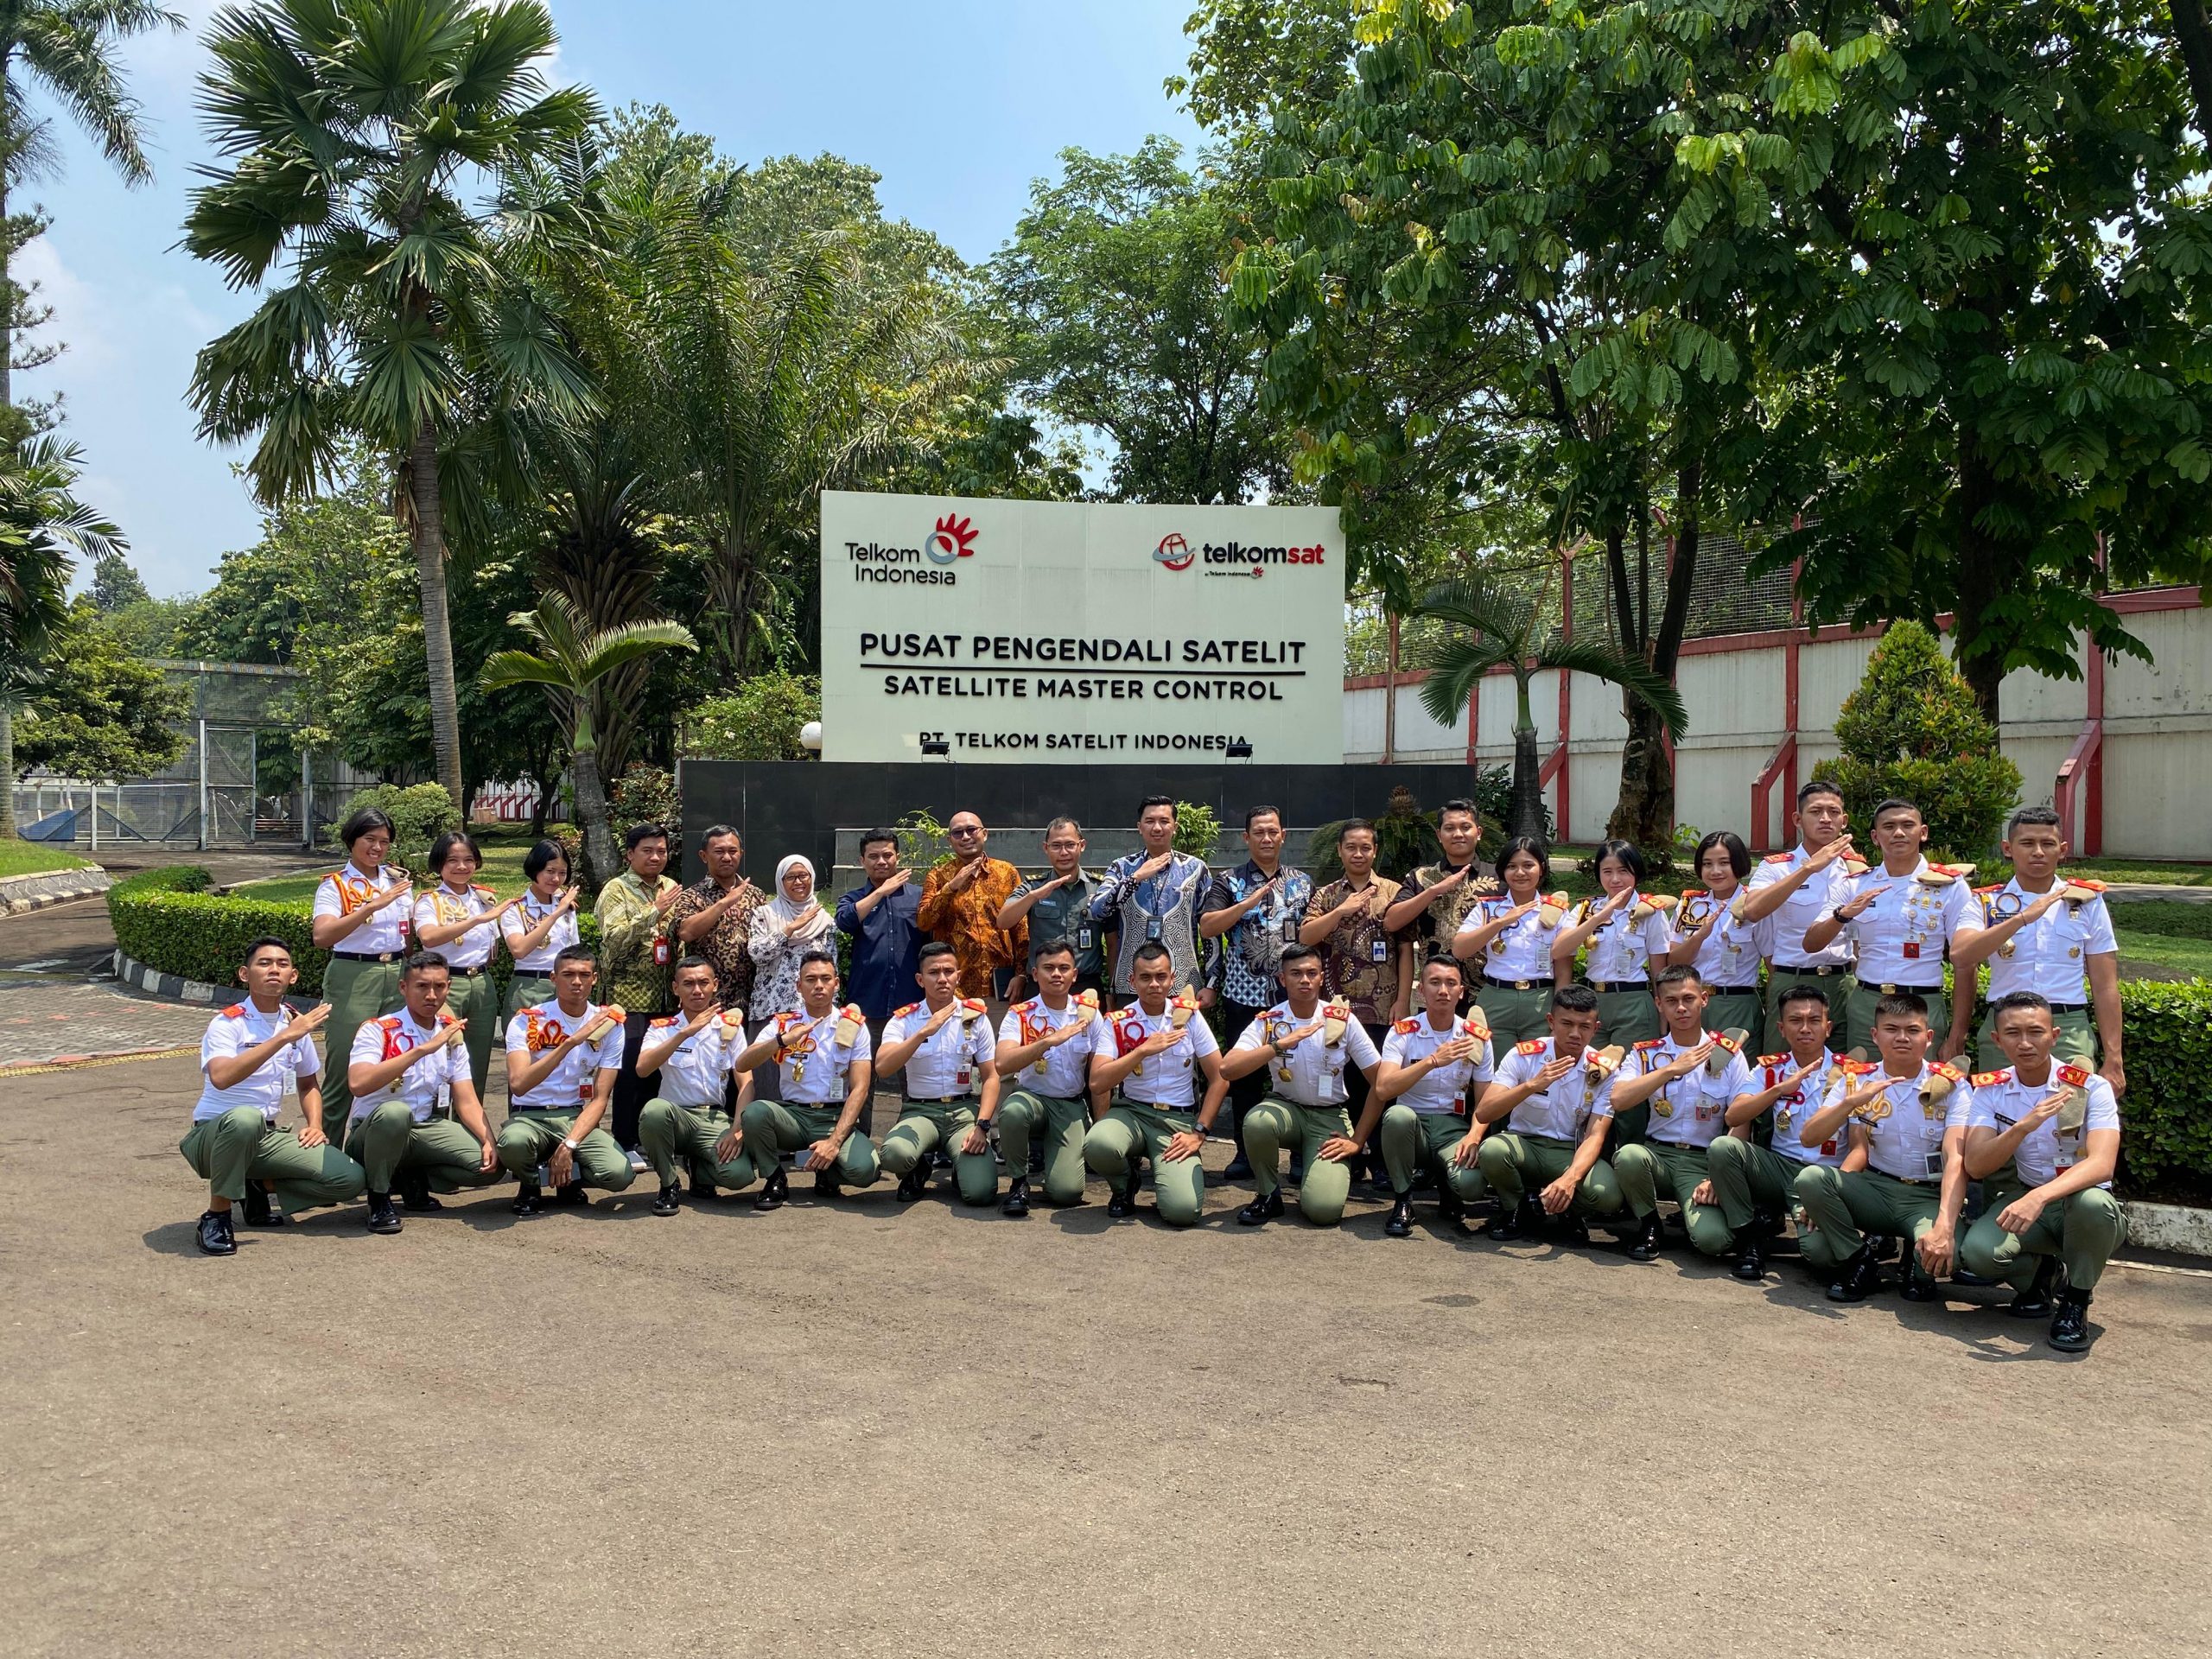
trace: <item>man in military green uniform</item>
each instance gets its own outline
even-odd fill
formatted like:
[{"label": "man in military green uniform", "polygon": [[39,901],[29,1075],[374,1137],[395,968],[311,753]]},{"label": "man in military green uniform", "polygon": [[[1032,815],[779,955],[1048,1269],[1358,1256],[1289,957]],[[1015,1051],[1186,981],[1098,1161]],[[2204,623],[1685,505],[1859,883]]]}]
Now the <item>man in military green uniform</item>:
[{"label": "man in military green uniform", "polygon": [[1082,1144],[1090,1122],[1087,1079],[1095,1021],[1103,1018],[1095,1001],[1087,1004],[1071,996],[1077,958],[1075,947],[1064,937],[1032,951],[1030,960],[1038,995],[1010,1007],[998,1027],[995,1065],[1002,1084],[996,1120],[1010,1180],[1002,1211],[1011,1217],[1027,1215],[1033,1145],[1039,1141],[1045,1196],[1054,1205],[1081,1204],[1086,1180]]},{"label": "man in military green uniform", "polygon": [[[601,927],[601,998],[626,1010],[622,1065],[613,1089],[608,1128],[626,1154],[637,1151],[639,1118],[644,1103],[658,1092],[658,1082],[638,1075],[637,1057],[651,1021],[672,1012],[672,945],[668,929],[670,913],[683,893],[680,886],[664,874],[669,855],[667,831],[657,823],[634,825],[625,835],[626,869],[602,888],[594,910]],[[642,1155],[632,1157],[633,1169],[644,1166]]]},{"label": "man in military green uniform", "polygon": [[1022,880],[1000,911],[995,925],[1010,934],[1027,918],[1030,976],[1033,983],[1035,958],[1049,945],[1063,943],[1073,952],[1075,969],[1072,993],[1091,990],[1103,993],[1107,925],[1093,919],[1090,906],[1100,888],[1100,878],[1083,868],[1082,858],[1087,844],[1077,821],[1062,816],[1046,825],[1043,846],[1050,874]]},{"label": "man in military green uniform", "polygon": [[365,1023],[357,1033],[347,1065],[352,1105],[346,1151],[365,1170],[371,1232],[388,1235],[402,1230],[392,1200],[395,1179],[410,1211],[440,1208],[432,1194],[488,1185],[500,1178],[499,1159],[471,1076],[466,1025],[446,1011],[452,972],[442,954],[425,950],[410,957],[402,968],[402,1010]]}]

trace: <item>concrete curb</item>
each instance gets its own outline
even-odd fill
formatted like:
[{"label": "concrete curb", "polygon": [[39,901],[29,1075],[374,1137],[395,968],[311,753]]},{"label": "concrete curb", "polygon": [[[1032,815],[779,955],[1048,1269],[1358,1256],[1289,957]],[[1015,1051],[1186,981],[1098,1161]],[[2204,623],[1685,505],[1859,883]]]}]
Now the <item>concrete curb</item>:
[{"label": "concrete curb", "polygon": [[57,905],[94,896],[107,890],[113,884],[107,872],[96,865],[86,868],[34,874],[0,879],[0,917],[24,914]]},{"label": "concrete curb", "polygon": [[227,990],[206,983],[159,972],[130,958],[118,948],[114,954],[114,973],[119,981],[157,998],[209,1005],[227,1004],[243,991],[238,989]]},{"label": "concrete curb", "polygon": [[2136,1248],[2201,1257],[2212,1257],[2212,1210],[2145,1203],[2130,1203],[2123,1205],[2126,1224],[2126,1243]]}]

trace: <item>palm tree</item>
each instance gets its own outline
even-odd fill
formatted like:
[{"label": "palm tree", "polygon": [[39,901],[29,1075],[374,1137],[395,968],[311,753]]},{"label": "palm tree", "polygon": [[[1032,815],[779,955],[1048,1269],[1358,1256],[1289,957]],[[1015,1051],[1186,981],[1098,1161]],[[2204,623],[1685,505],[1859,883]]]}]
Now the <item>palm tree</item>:
[{"label": "palm tree", "polygon": [[1687,725],[1684,707],[1675,687],[1639,659],[1605,645],[1564,639],[1547,627],[1549,576],[1532,594],[1484,575],[1438,583],[1414,607],[1413,615],[1440,621],[1452,631],[1421,652],[1428,672],[1420,690],[1422,704],[1433,718],[1447,726],[1462,718],[1477,681],[1495,668],[1505,667],[1516,683],[1515,756],[1510,834],[1542,835],[1541,769],[1530,694],[1531,678],[1541,671],[1578,672],[1616,684],[1657,713],[1670,735],[1677,738]]},{"label": "palm tree", "polygon": [[116,525],[102,518],[70,493],[80,467],[80,452],[43,434],[18,445],[0,445],[0,838],[16,835],[13,713],[21,693],[35,682],[35,658],[51,632],[65,621],[73,555],[92,559],[126,550],[128,543]]},{"label": "palm tree", "polygon": [[[175,13],[133,0],[11,0],[0,6],[0,227],[7,225],[11,183],[50,166],[55,156],[43,122],[29,116],[27,79],[70,112],[128,183],[136,187],[150,180],[137,104],[118,72],[112,49],[122,41],[161,28],[182,29],[185,21]],[[8,273],[14,252],[44,226],[35,215],[27,226],[0,232],[0,405],[11,407],[14,340],[24,296]]]},{"label": "palm tree", "polygon": [[594,886],[612,878],[617,868],[604,784],[597,762],[595,732],[591,714],[593,688],[622,665],[662,649],[696,650],[696,641],[688,629],[671,620],[640,620],[604,629],[591,630],[569,600],[558,593],[544,595],[536,611],[513,613],[508,620],[536,641],[537,651],[512,650],[494,653],[483,665],[480,682],[486,690],[527,683],[545,686],[556,718],[569,731],[577,818],[582,835],[586,880]]},{"label": "palm tree", "polygon": [[[184,240],[193,254],[219,264],[233,288],[257,288],[280,272],[257,313],[200,352],[190,394],[204,436],[225,443],[260,436],[247,469],[265,503],[309,493],[333,474],[341,439],[359,433],[392,459],[394,512],[410,536],[421,588],[436,775],[458,803],[465,798],[446,585],[447,524],[522,412],[579,416],[591,403],[582,376],[523,274],[531,242],[583,233],[575,214],[548,211],[538,192],[582,142],[597,110],[588,92],[550,87],[542,67],[556,42],[549,11],[536,0],[259,0],[219,14],[208,41],[213,64],[201,78],[201,110],[213,141],[232,168],[195,193]],[[481,176],[498,191],[490,200],[464,200],[464,184]]]}]

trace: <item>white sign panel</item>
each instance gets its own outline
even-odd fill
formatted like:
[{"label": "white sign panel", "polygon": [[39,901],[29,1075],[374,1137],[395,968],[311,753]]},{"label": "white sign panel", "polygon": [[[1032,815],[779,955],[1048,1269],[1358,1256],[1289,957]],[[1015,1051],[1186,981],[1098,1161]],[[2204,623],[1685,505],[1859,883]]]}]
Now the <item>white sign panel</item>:
[{"label": "white sign panel", "polygon": [[1341,761],[1344,545],[1335,508],[1072,504],[826,492],[822,499],[823,758],[859,763],[919,760],[924,742],[944,742],[956,762],[1217,764],[1233,744],[1249,743],[1255,762],[1336,765]]}]

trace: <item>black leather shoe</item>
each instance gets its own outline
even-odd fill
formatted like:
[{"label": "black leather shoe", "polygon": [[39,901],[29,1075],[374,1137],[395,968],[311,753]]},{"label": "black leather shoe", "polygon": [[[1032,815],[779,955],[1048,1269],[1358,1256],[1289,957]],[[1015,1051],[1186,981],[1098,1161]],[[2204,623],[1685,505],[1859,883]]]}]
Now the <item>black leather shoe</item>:
[{"label": "black leather shoe", "polygon": [[1898,1292],[1902,1298],[1909,1302],[1925,1303],[1937,1301],[1940,1294],[1936,1281],[1922,1268],[1916,1259],[1909,1268]]},{"label": "black leather shoe", "polygon": [[2054,1310],[2054,1298],[2060,1287],[2060,1265],[2056,1257],[2045,1256],[2039,1258],[2031,1283],[2016,1293],[2005,1311],[2014,1317],[2041,1319],[2050,1317]]},{"label": "black leather shoe", "polygon": [[1001,1212],[1009,1217],[1025,1217],[1029,1213],[1028,1185],[1027,1174],[1016,1174],[1010,1179],[1007,1194],[1001,1205]]},{"label": "black leather shoe", "polygon": [[676,1184],[672,1182],[662,1185],[651,1207],[651,1212],[657,1217],[672,1217],[679,1212],[680,1187]]},{"label": "black leather shoe", "polygon": [[1502,1205],[1484,1228],[1486,1236],[1496,1241],[1510,1241],[1533,1236],[1541,1226],[1533,1201],[1524,1196],[1510,1211]]},{"label": "black leather shoe", "polygon": [[1126,1178],[1125,1185],[1113,1188],[1107,1211],[1110,1217],[1118,1219],[1134,1217],[1137,1211],[1137,1196],[1140,1175],[1133,1169]]},{"label": "black leather shoe", "polygon": [[842,1190],[842,1182],[832,1168],[825,1168],[817,1173],[813,1191],[817,1198],[828,1199],[841,1197]]},{"label": "black leather shoe", "polygon": [[418,1169],[400,1171],[395,1190],[402,1209],[410,1212],[429,1212],[442,1210],[444,1206],[431,1192],[427,1172]]},{"label": "black leather shoe", "polygon": [[689,1197],[695,1202],[715,1198],[717,1195],[717,1190],[712,1180],[695,1174],[689,1180],[687,1190]]},{"label": "black leather shoe", "polygon": [[1285,1206],[1280,1187],[1269,1192],[1258,1196],[1236,1211],[1236,1220],[1240,1225],[1249,1227],[1257,1226],[1284,1214]]},{"label": "black leather shoe", "polygon": [[925,1194],[930,1177],[930,1162],[925,1157],[899,1178],[895,1196],[899,1203],[911,1203],[920,1199]]},{"label": "black leather shoe", "polygon": [[592,1201],[583,1184],[580,1181],[572,1181],[556,1188],[554,1202],[566,1207],[589,1207]]},{"label": "black leather shoe", "polygon": [[203,1213],[197,1224],[196,1237],[199,1249],[204,1253],[213,1255],[228,1255],[237,1252],[230,1212],[211,1211]]},{"label": "black leather shoe", "polygon": [[1554,1224],[1563,1243],[1576,1247],[1586,1247],[1591,1243],[1587,1223],[1580,1212],[1571,1209]]},{"label": "black leather shoe", "polygon": [[367,1193],[366,1228],[372,1234],[385,1235],[398,1234],[402,1230],[403,1224],[389,1192],[372,1192]]},{"label": "black leather shoe", "polygon": [[1391,1211],[1383,1230],[1387,1236],[1396,1238],[1411,1237],[1413,1231],[1413,1200],[1410,1192],[1395,1194]]},{"label": "black leather shoe", "polygon": [[1045,1172],[1045,1155],[1041,1141],[1032,1143],[1027,1158],[1027,1174],[1040,1175]]},{"label": "black leather shoe", "polygon": [[1745,1282],[1757,1282],[1764,1278],[1766,1268],[1765,1241],[1756,1222],[1739,1236],[1737,1255],[1731,1270],[1733,1276]]},{"label": "black leather shoe", "polygon": [[1662,1252],[1664,1233],[1663,1226],[1659,1214],[1656,1211],[1642,1219],[1636,1236],[1627,1252],[1630,1259],[1640,1262],[1655,1261]]},{"label": "black leather shoe", "polygon": [[781,1206],[788,1197],[788,1178],[783,1167],[779,1165],[771,1170],[760,1193],[753,1199],[752,1207],[755,1211],[767,1211]]},{"label": "black leather shoe", "polygon": [[537,1185],[525,1183],[520,1185],[518,1194],[511,1205],[512,1212],[518,1216],[533,1216],[540,1213],[544,1205],[541,1190]]},{"label": "black leather shoe", "polygon": [[1438,1215],[1440,1222],[1448,1224],[1459,1224],[1464,1220],[1465,1205],[1446,1179],[1438,1182]]},{"label": "black leather shoe", "polygon": [[1866,1240],[1866,1247],[1873,1261],[1878,1264],[1888,1262],[1898,1255],[1899,1241],[1896,1236],[1882,1235],[1868,1235]]},{"label": "black leather shoe", "polygon": [[1871,1249],[1863,1244],[1859,1250],[1838,1268],[1836,1280],[1826,1291],[1827,1299],[1835,1302],[1853,1303],[1864,1301],[1881,1287],[1879,1268]]},{"label": "black leather shoe", "polygon": [[1221,1179],[1226,1181],[1236,1181],[1253,1179],[1253,1168],[1247,1158],[1240,1153],[1223,1170]]},{"label": "black leather shoe", "polygon": [[246,1226],[263,1229],[284,1227],[290,1224],[290,1218],[271,1207],[270,1192],[258,1181],[249,1179],[246,1185],[243,1205],[243,1216]]},{"label": "black leather shoe", "polygon": [[2090,1291],[2069,1288],[2060,1293],[2047,1339],[2050,1347],[2068,1353],[2086,1351],[2091,1344],[2086,1313],[2092,1298]]}]

